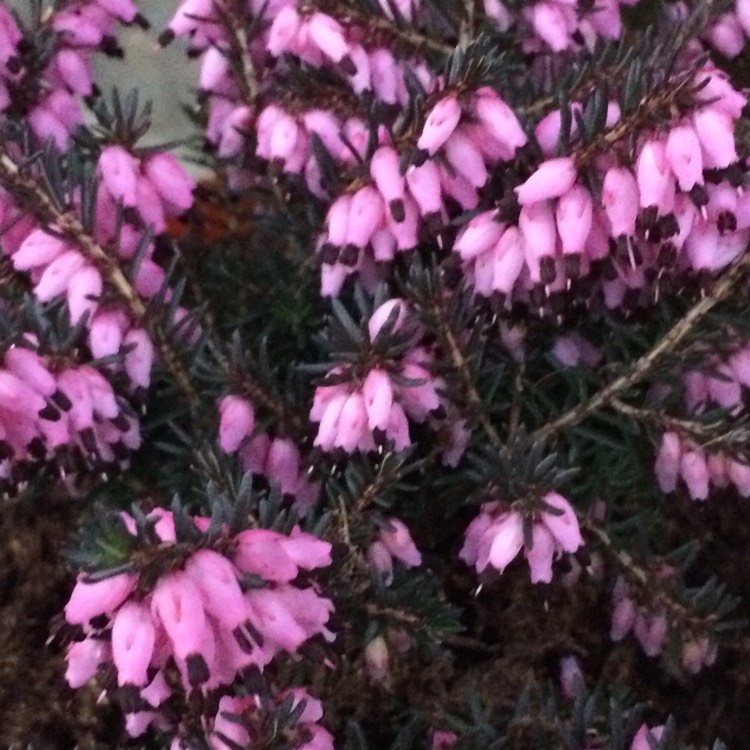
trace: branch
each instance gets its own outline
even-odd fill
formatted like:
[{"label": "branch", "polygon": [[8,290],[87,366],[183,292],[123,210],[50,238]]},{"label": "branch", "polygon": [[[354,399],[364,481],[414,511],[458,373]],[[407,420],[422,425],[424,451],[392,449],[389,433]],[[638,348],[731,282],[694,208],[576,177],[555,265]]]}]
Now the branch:
[{"label": "branch", "polygon": [[249,43],[246,31],[246,24],[244,4],[235,0],[223,0],[218,7],[223,18],[231,53],[229,60],[234,59],[240,64],[237,77],[243,99],[248,106],[253,104],[258,92],[258,82],[253,62],[250,56]]},{"label": "branch", "polygon": [[750,267],[750,254],[746,250],[725,275],[716,282],[711,292],[704,297],[657,342],[649,351],[634,362],[625,373],[599,391],[585,402],[580,403],[561,416],[536,430],[531,436],[535,440],[545,438],[578,424],[598,410],[609,405],[622,392],[640,383],[648,376],[663,357],[682,343],[715,306],[724,300],[734,289],[736,284],[744,278],[745,271]]},{"label": "branch", "polygon": [[502,442],[498,433],[488,417],[481,397],[475,385],[470,365],[459,344],[442,307],[438,301],[434,301],[431,310],[438,325],[439,331],[447,350],[454,368],[459,375],[463,385],[468,403],[476,413],[480,424],[495,447],[502,448]]},{"label": "branch", "polygon": [[463,0],[464,12],[464,16],[461,23],[459,42],[459,46],[464,50],[474,37],[475,33],[476,0]]}]

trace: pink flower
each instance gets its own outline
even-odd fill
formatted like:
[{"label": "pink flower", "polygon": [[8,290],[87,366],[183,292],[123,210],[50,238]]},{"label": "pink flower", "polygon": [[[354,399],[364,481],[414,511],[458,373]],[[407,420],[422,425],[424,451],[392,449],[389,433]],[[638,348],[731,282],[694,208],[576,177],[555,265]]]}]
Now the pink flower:
[{"label": "pink flower", "polygon": [[522,206],[527,206],[537,202],[559,197],[571,189],[577,178],[577,171],[572,157],[561,157],[543,162],[526,182],[514,189]]},{"label": "pink flower", "polygon": [[462,128],[458,128],[453,133],[444,146],[445,157],[453,169],[475,188],[481,188],[487,182],[488,174],[481,151],[473,141]]},{"label": "pink flower", "polygon": [[408,567],[415,567],[421,565],[422,560],[421,556],[412,539],[408,529],[398,518],[388,518],[389,528],[382,530],[380,535],[380,539],[382,543],[391,555]]},{"label": "pink flower", "polygon": [[555,514],[545,510],[541,516],[541,521],[551,533],[558,548],[569,553],[575,552],[583,543],[576,514],[569,502],[556,492],[549,492],[543,496],[543,503],[563,513]]},{"label": "pink flower", "polygon": [[636,176],[640,197],[640,204],[642,208],[654,206],[660,209],[660,213],[665,213],[670,209],[665,206],[673,181],[664,143],[659,140],[647,140],[641,147],[636,163]]},{"label": "pink flower", "polygon": [[232,395],[223,398],[220,405],[220,412],[221,416],[219,434],[220,444],[223,451],[230,453],[237,451],[244,440],[251,435],[254,429],[255,419],[254,410],[250,402],[243,398]]},{"label": "pink flower", "polygon": [[391,331],[396,332],[400,330],[407,321],[408,313],[408,308],[406,302],[402,299],[398,298],[394,298],[387,301],[374,310],[368,322],[368,331],[371,341],[375,341],[386,322],[391,321],[392,324]]},{"label": "pink flower", "polygon": [[487,211],[475,216],[461,229],[454,244],[453,249],[466,261],[473,259],[487,251],[499,242],[505,230],[505,225],[498,220],[496,211]]},{"label": "pink flower", "polygon": [[689,191],[697,184],[703,184],[703,163],[700,143],[694,129],[687,124],[672,127],[666,141],[666,158],[681,190]]},{"label": "pink flower", "polygon": [[672,432],[668,432],[663,435],[661,446],[656,459],[655,471],[658,483],[661,490],[666,493],[674,492],[677,486],[680,471],[682,451],[681,441],[677,433]]},{"label": "pink flower", "polygon": [[681,474],[688,488],[689,494],[693,500],[707,500],[709,491],[709,479],[708,468],[704,454],[701,450],[688,450],[683,453],[680,462],[680,468]]},{"label": "pink flower", "polygon": [[118,608],[132,592],[136,584],[135,576],[124,573],[91,583],[82,580],[78,581],[65,608],[65,617],[70,624],[84,624],[93,618],[103,614],[107,614]]},{"label": "pink flower", "polygon": [[653,745],[661,739],[663,732],[663,726],[658,726],[651,729],[647,727],[644,723],[639,729],[634,738],[632,743],[631,750],[652,750]]},{"label": "pink flower", "polygon": [[368,373],[363,384],[363,396],[368,419],[368,429],[373,430],[378,429],[383,430],[387,429],[394,397],[391,381],[387,371],[375,368]]},{"label": "pink flower", "polygon": [[134,207],[137,203],[137,185],[139,177],[139,165],[135,158],[121,146],[114,145],[103,148],[99,160],[98,168],[105,186],[109,192],[115,199],[122,200],[124,205]]},{"label": "pink flower", "polygon": [[472,107],[475,114],[485,128],[495,140],[504,145],[511,153],[527,144],[528,139],[515,114],[493,89],[487,86],[478,88],[472,101]]},{"label": "pink flower", "polygon": [[439,215],[443,209],[442,190],[440,180],[440,169],[433,160],[427,160],[422,166],[411,166],[407,171],[405,177],[409,192],[417,204],[421,215],[426,218]]},{"label": "pink flower", "polygon": [[448,95],[438,101],[426,118],[422,132],[417,142],[417,147],[425,151],[432,156],[446,143],[455,130],[461,118],[462,112],[461,106],[455,95]]},{"label": "pink flower", "polygon": [[405,180],[400,171],[399,155],[392,147],[382,146],[373,155],[370,165],[370,173],[380,193],[388,206],[390,215],[395,223],[402,223],[405,218],[404,198]]},{"label": "pink flower", "polygon": [[612,167],[605,174],[602,191],[602,204],[610,223],[612,231],[612,236],[616,237],[624,235],[631,236],[635,234],[636,222],[638,216],[640,203],[640,194],[636,179],[627,168]]},{"label": "pink flower", "polygon": [[214,662],[216,645],[213,632],[207,619],[199,589],[184,572],[178,571],[160,579],[153,593],[151,605],[153,615],[165,630],[181,669],[185,683],[193,685],[202,684],[209,679]]},{"label": "pink flower", "polygon": [[526,550],[526,557],[528,561],[531,573],[531,583],[541,582],[548,583],[552,581],[552,563],[556,545],[554,536],[544,524],[535,523],[532,528],[532,547]]},{"label": "pink flower", "polygon": [[113,661],[118,673],[118,685],[127,685],[145,686],[148,681],[147,672],[154,650],[156,637],[154,625],[148,610],[144,605],[130,600],[120,608],[114,618],[112,629],[112,649]]},{"label": "pink flower", "polygon": [[112,657],[110,644],[102,639],[88,638],[83,641],[73,643],[68,649],[66,658],[67,662],[67,667],[65,678],[71,688],[75,689],[84,685],[95,675],[99,665],[110,661]]},{"label": "pink flower", "polygon": [[587,189],[578,183],[560,197],[556,210],[556,223],[564,254],[574,253],[579,255],[583,252],[585,243],[592,225],[593,203],[591,196]]},{"label": "pink flower", "polygon": [[194,179],[186,172],[173,155],[166,153],[157,153],[144,161],[143,167],[145,175],[153,185],[162,201],[180,212],[186,211],[191,207],[193,200],[193,192],[196,184]]}]

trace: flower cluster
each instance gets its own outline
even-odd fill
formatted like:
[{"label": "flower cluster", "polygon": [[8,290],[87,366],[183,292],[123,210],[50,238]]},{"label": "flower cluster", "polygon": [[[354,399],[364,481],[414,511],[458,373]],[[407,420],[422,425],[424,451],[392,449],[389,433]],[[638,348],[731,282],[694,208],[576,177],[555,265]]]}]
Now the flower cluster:
[{"label": "flower cluster", "polygon": [[[269,706],[258,696],[233,697],[227,696],[222,697],[208,737],[212,750],[231,750],[249,747],[264,739],[266,717],[273,712],[273,708],[287,708],[290,714],[299,713],[291,726],[284,728],[291,745],[300,750],[333,750],[333,736],[318,723],[323,715],[323,706],[302,688],[294,688],[283,692],[274,697],[274,706]],[[188,740],[177,739],[172,745],[172,750],[202,750],[204,744],[194,744]]]},{"label": "flower cluster", "polygon": [[634,5],[636,0],[606,0],[592,5],[576,0],[543,0],[526,4],[519,16],[514,16],[513,12],[500,0],[483,0],[484,12],[502,31],[507,31],[513,26],[520,23],[520,28],[515,30],[521,35],[524,48],[529,52],[538,52],[548,48],[557,53],[582,46],[593,47],[598,38],[618,39],[622,28],[620,12],[620,5]]},{"label": "flower cluster", "polygon": [[394,558],[407,567],[419,567],[422,562],[422,557],[412,539],[408,527],[399,519],[393,518],[386,519],[387,526],[381,529],[377,539],[370,545],[367,555],[370,566],[382,579],[386,586],[393,582],[393,570]]},{"label": "flower cluster", "polygon": [[89,469],[122,462],[141,442],[138,422],[124,401],[116,396],[109,382],[99,371],[88,365],[40,355],[35,349],[33,339],[26,337],[22,345],[12,347],[5,354],[0,371],[0,476],[4,491],[13,491],[26,477],[29,464],[55,460],[63,471],[74,472],[82,466]]},{"label": "flower cluster", "polygon": [[[735,147],[733,125],[745,104],[745,97],[731,87],[723,73],[709,67],[699,74],[693,110],[671,125],[668,133],[644,134],[632,155],[615,150],[599,155],[594,166],[602,186],[598,200],[582,180],[582,172],[573,155],[545,159],[527,179],[513,190],[521,210],[516,223],[508,223],[497,209],[478,214],[462,229],[452,249],[461,256],[479,294],[517,295],[539,305],[549,294],[564,293],[571,281],[597,271],[604,305],[613,309],[621,306],[626,295],[648,287],[656,274],[719,270],[733,261],[743,250],[748,239],[748,200],[741,186],[742,167]],[[561,114],[555,110],[536,126],[536,138],[546,155],[553,154],[561,133]],[[606,116],[607,133],[616,134],[625,120],[617,103],[610,100]],[[574,140],[578,129],[574,121],[570,136]]]},{"label": "flower cluster", "polygon": [[[720,16],[707,30],[704,36],[706,42],[725,56],[729,58],[735,58],[741,53],[750,35],[750,4],[745,0],[735,0],[733,8]],[[681,3],[677,3],[676,13],[684,12],[684,8]]]},{"label": "flower cluster", "polygon": [[334,367],[316,391],[310,415],[311,421],[320,423],[314,444],[327,452],[338,448],[350,453],[356,450],[366,452],[376,449],[376,441],[390,441],[397,451],[402,451],[411,444],[408,418],[421,423],[432,413],[444,408],[439,393],[442,382],[430,373],[431,358],[427,350],[417,345],[419,333],[415,330],[408,306],[402,299],[391,299],[379,306],[372,314],[366,327],[371,345],[376,349],[389,335],[400,334],[410,338],[414,346],[398,359],[373,358],[372,364],[354,368],[343,366]]},{"label": "flower cluster", "polygon": [[91,65],[92,58],[97,51],[116,56],[122,54],[112,33],[117,22],[146,24],[132,0],[81,0],[65,4],[40,18],[38,27],[23,27],[4,5],[0,7],[0,111],[25,116],[36,137],[42,142],[50,138],[58,150],[63,151],[69,146],[71,133],[84,122],[77,99],[94,93]]},{"label": "flower cluster", "polygon": [[299,517],[304,517],[316,503],[319,497],[321,483],[311,479],[304,460],[297,445],[290,438],[278,436],[272,438],[269,434],[255,432],[255,409],[248,399],[234,395],[228,395],[221,400],[219,407],[220,415],[219,440],[222,450],[227,453],[238,452],[244,469],[258,476],[265,477],[277,484],[282,494],[293,497],[295,508]]},{"label": "flower cluster", "polygon": [[553,560],[563,554],[575,552],[583,543],[576,514],[569,502],[558,493],[550,492],[541,497],[540,511],[530,516],[499,502],[491,502],[483,505],[480,513],[471,523],[466,532],[464,545],[459,556],[468,565],[474,566],[480,574],[489,566],[501,574],[523,548],[530,568],[532,582],[551,583]]},{"label": "flower cluster", "polygon": [[711,485],[722,489],[732,483],[743,498],[750,496],[750,466],[746,463],[729,457],[720,452],[709,453],[693,440],[681,437],[677,432],[670,431],[663,434],[655,465],[655,472],[660,489],[666,493],[675,491],[681,478],[685,484],[692,500],[704,501],[708,499]]},{"label": "flower cluster", "polygon": [[[653,657],[661,653],[670,634],[670,619],[664,607],[652,602],[639,604],[630,586],[622,577],[618,577],[613,590],[613,602],[612,621],[610,635],[613,640],[620,642],[631,630],[647,655]],[[714,663],[717,653],[716,641],[706,633],[692,634],[685,632],[680,648],[680,660],[682,668],[691,673],[695,674]],[[668,566],[663,566],[657,573],[658,580],[668,582],[675,572]]]},{"label": "flower cluster", "polygon": [[[157,510],[148,517],[160,544],[153,552],[166,560],[171,554],[180,565],[166,566],[156,575],[136,570],[97,580],[79,579],[64,610],[68,623],[81,626],[84,638],[69,647],[67,679],[74,688],[82,685],[94,676],[101,664],[112,663],[128,717],[128,731],[137,736],[152,724],[163,727],[166,721],[163,711],[175,689],[176,678],[186,693],[197,689],[205,691],[227,686],[251,666],[262,670],[280,650],[293,653],[315,635],[331,641],[335,636],[325,627],[334,606],[313,585],[304,587],[294,582],[299,573],[330,565],[330,545],[295,528],[289,536],[263,529],[250,529],[231,536],[224,534],[213,548],[205,547],[186,552],[177,542],[173,513]],[[197,517],[192,520],[197,528],[207,531],[210,518]],[[123,521],[133,535],[136,531],[135,520],[123,513]]]},{"label": "flower cluster", "polygon": [[[682,478],[692,499],[704,501],[708,499],[711,485],[722,489],[732,483],[743,497],[750,496],[750,467],[744,461],[726,454],[720,450],[705,449],[695,437],[673,430],[663,433],[655,464],[655,472],[660,489],[666,493],[674,492]],[[736,415],[743,410],[743,388],[750,387],[750,350],[746,345],[737,349],[724,361],[710,355],[706,355],[706,366],[710,371],[688,370],[682,376],[685,405],[690,414],[701,415],[712,403]]]}]

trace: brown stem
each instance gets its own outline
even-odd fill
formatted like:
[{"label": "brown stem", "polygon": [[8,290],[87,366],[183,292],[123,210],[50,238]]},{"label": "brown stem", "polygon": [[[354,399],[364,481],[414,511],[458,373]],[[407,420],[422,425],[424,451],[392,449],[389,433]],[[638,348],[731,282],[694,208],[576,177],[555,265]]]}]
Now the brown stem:
[{"label": "brown stem", "polygon": [[725,420],[719,419],[711,423],[677,418],[664,413],[632,406],[617,398],[612,398],[611,405],[614,409],[625,415],[640,421],[649,421],[669,430],[680,433],[699,443],[702,449],[720,448],[724,445],[746,446],[750,440],[750,433],[747,428],[729,429],[723,429]]},{"label": "brown stem", "polygon": [[464,14],[461,24],[459,47],[465,49],[474,37],[475,32],[476,0],[463,0]]},{"label": "brown stem", "polygon": [[536,430],[531,437],[535,440],[549,437],[567,428],[577,425],[598,410],[609,405],[622,392],[642,382],[652,371],[662,358],[680,345],[715,306],[726,298],[733,290],[736,284],[745,277],[745,273],[750,267],[750,254],[746,251],[715,284],[712,290],[689,310],[651,349],[630,365],[627,371],[599,391],[587,400],[577,405],[559,417]]},{"label": "brown stem", "polygon": [[258,92],[258,81],[253,62],[250,56],[249,43],[246,31],[245,4],[236,0],[214,0],[217,4],[225,21],[224,25],[231,52],[230,58],[240,63],[237,77],[243,99],[247,105],[253,104]]},{"label": "brown stem", "polygon": [[460,376],[468,404],[476,414],[479,422],[487,435],[495,447],[502,448],[502,442],[498,433],[488,416],[480,395],[476,388],[470,366],[446,317],[444,309],[439,302],[435,301],[431,308],[431,312],[437,322],[440,335],[449,355],[454,369]]}]

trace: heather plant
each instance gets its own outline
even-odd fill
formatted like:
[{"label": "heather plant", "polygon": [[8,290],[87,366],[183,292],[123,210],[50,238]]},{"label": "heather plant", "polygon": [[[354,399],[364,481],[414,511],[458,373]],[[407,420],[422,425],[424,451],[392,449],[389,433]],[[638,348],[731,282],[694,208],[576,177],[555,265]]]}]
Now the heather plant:
[{"label": "heather plant", "polygon": [[[68,523],[53,544],[56,564],[69,570],[56,617],[43,622],[48,659],[63,658],[50,690],[88,717],[72,722],[74,747],[191,750],[557,749],[662,750],[741,748],[746,734],[729,720],[748,682],[743,504],[750,495],[748,290],[750,211],[744,66],[750,2],[652,0],[187,0],[176,2],[167,28],[154,30],[132,0],[34,0],[17,11],[0,2],[0,480],[5,508],[41,515],[52,497]],[[197,136],[188,144],[155,143],[148,135],[152,105],[127,86],[128,58],[121,60],[123,88],[101,92],[91,70],[96,56],[123,57],[117,34],[124,25],[149,35],[155,69],[163,46],[175,44],[200,62],[199,78],[183,98]],[[15,730],[0,739],[11,747],[55,747],[54,737]]]}]

